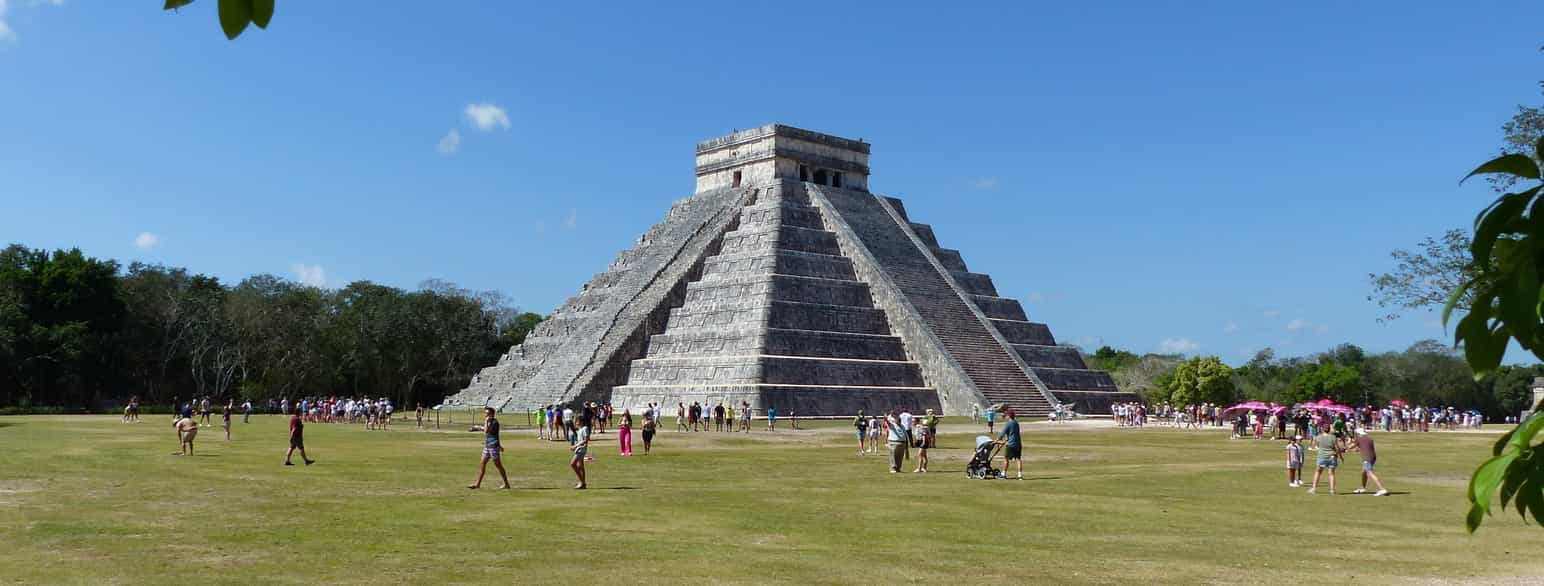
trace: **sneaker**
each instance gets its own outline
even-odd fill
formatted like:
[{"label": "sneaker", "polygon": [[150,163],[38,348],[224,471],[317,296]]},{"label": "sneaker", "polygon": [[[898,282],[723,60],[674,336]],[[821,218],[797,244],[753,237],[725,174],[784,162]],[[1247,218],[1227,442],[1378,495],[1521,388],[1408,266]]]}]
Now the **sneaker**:
[{"label": "sneaker", "polygon": [[1316,488],[1310,488],[1307,490],[1307,494],[1316,494]]},{"label": "sneaker", "polygon": [[1390,494],[1388,490],[1384,489],[1380,489],[1380,490],[1373,494],[1376,496],[1387,496]]},{"label": "sneaker", "polygon": [[1300,486],[1298,483],[1294,482],[1289,482],[1288,487],[1291,488],[1299,487]]},{"label": "sneaker", "polygon": [[293,463],[289,461],[285,461],[284,464],[286,466],[293,466]]},{"label": "sneaker", "polygon": [[1357,488],[1359,489],[1352,490],[1353,494],[1364,494],[1367,492],[1366,489],[1362,488]]},{"label": "sneaker", "polygon": [[306,460],[304,465],[308,466],[313,464],[317,461],[315,460]]}]

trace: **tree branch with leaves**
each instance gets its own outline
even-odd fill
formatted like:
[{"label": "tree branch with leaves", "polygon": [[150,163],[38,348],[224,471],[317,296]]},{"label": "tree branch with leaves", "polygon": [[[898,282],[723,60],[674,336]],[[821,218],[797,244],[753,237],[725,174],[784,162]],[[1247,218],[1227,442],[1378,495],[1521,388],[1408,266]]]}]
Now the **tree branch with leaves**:
[{"label": "tree branch with leaves", "polygon": [[[1464,178],[1485,175],[1503,177],[1508,185],[1533,186],[1500,196],[1477,216],[1469,254],[1476,273],[1463,281],[1451,294],[1442,315],[1445,325],[1466,298],[1470,306],[1455,328],[1455,343],[1463,346],[1466,360],[1478,379],[1498,370],[1509,343],[1514,341],[1539,359],[1544,359],[1544,254],[1544,186],[1539,183],[1541,176],[1540,162],[1544,160],[1544,136],[1535,140],[1531,153],[1508,153],[1484,163]],[[1498,490],[1503,509],[1510,501],[1525,519],[1530,513],[1535,521],[1544,525],[1544,458],[1534,440],[1544,426],[1544,414],[1536,408],[1521,424],[1495,443],[1493,457],[1481,464],[1472,476],[1467,495],[1471,505],[1466,521],[1469,532],[1476,530],[1491,511],[1491,503]]]}]

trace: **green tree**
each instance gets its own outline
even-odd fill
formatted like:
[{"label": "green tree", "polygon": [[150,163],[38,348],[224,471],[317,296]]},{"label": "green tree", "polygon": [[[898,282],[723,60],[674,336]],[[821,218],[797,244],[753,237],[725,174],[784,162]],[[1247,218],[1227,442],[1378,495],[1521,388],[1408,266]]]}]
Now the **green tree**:
[{"label": "green tree", "polygon": [[1343,404],[1362,402],[1362,376],[1356,368],[1330,362],[1322,362],[1315,368],[1303,371],[1292,383],[1291,402],[1304,402],[1327,398]]},{"label": "green tree", "polygon": [[1198,356],[1179,364],[1174,370],[1172,376],[1166,379],[1164,387],[1171,402],[1177,405],[1192,405],[1204,403],[1215,403],[1220,404],[1231,403],[1235,398],[1236,390],[1233,379],[1233,371],[1216,356],[1211,356],[1203,358]]},{"label": "green tree", "polygon": [[[1415,251],[1397,250],[1390,254],[1397,264],[1392,272],[1368,275],[1375,292],[1367,298],[1388,311],[1377,321],[1384,322],[1399,318],[1401,310],[1423,309],[1430,311],[1440,308],[1464,280],[1476,277],[1476,269],[1468,256],[1472,240],[1466,230],[1454,229],[1446,232],[1439,238],[1428,237],[1422,240]],[[1467,310],[1471,302],[1472,294],[1466,293],[1457,300],[1457,307]]]},{"label": "green tree", "polygon": [[[1479,274],[1463,282],[1452,294],[1442,317],[1446,323],[1463,296],[1470,295],[1474,301],[1455,329],[1455,341],[1463,345],[1466,360],[1478,377],[1497,372],[1510,340],[1544,360],[1544,246],[1544,210],[1541,206],[1540,161],[1544,159],[1544,136],[1534,142],[1531,154],[1509,153],[1480,165],[1466,177],[1495,174],[1506,179],[1506,184],[1526,188],[1502,195],[1477,216],[1470,256]],[[1471,532],[1478,528],[1490,511],[1492,501],[1497,492],[1504,508],[1510,500],[1522,516],[1532,515],[1535,521],[1544,525],[1544,453],[1533,441],[1544,426],[1544,414],[1537,411],[1493,446],[1493,457],[1480,465],[1471,478],[1468,495],[1471,505],[1466,521]]]}]

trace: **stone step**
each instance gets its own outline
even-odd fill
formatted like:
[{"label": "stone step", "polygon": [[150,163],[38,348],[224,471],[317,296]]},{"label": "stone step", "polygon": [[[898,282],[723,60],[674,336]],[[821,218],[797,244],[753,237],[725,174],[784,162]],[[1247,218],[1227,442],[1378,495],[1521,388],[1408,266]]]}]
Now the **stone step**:
[{"label": "stone step", "polygon": [[815,229],[825,229],[818,211],[810,205],[786,201],[772,201],[749,206],[742,210],[740,218],[740,229],[746,229],[757,226],[772,225],[783,225]]},{"label": "stone step", "polygon": [[702,280],[727,277],[739,277],[757,274],[782,274],[844,280],[856,280],[851,261],[845,257],[785,250],[777,250],[742,254],[721,254],[708,259],[703,265]]},{"label": "stone step", "polygon": [[833,233],[824,230],[785,225],[777,226],[762,225],[742,228],[725,234],[721,247],[720,254],[737,254],[765,250],[788,250],[831,255],[841,255]]},{"label": "stone step", "polygon": [[889,334],[888,323],[882,311],[872,308],[779,301],[751,300],[742,304],[738,303],[677,308],[670,311],[667,333],[690,328],[754,329],[761,327],[842,332],[868,334]]},{"label": "stone step", "polygon": [[751,384],[747,385],[626,385],[613,389],[613,404],[616,409],[639,409],[650,403],[664,406],[664,413],[672,414],[678,404],[690,405],[695,402],[705,405],[734,404],[738,413],[742,401],[750,401],[755,417],[764,418],[768,407],[775,408],[780,419],[786,421],[790,415],[850,415],[862,411],[866,413],[882,413],[890,409],[908,408],[914,413],[923,413],[927,408],[939,409],[937,389],[930,387],[893,387],[814,385]]},{"label": "stone step", "polygon": [[953,278],[967,293],[984,296],[997,296],[998,294],[990,275],[960,271],[950,271]]},{"label": "stone step", "polygon": [[934,255],[945,268],[951,271],[968,272],[968,269],[963,260],[962,256],[958,250],[940,248],[934,247],[932,251]]},{"label": "stone step", "polygon": [[1024,309],[1017,300],[1009,298],[980,295],[972,295],[972,300],[979,310],[989,318],[1022,321],[1027,321]]},{"label": "stone step", "polygon": [[814,277],[773,274],[697,281],[688,285],[684,306],[735,299],[765,299],[866,307],[872,307],[872,298],[867,285],[857,281],[825,279]]},{"label": "stone step", "polygon": [[1047,346],[1055,346],[1056,342],[1048,327],[1044,323],[999,319],[992,319],[991,322],[1010,344],[1025,344]]},{"label": "stone step", "polygon": [[1029,366],[1034,367],[1077,369],[1086,369],[1086,364],[1077,348],[1058,346],[1019,344],[1012,344],[1014,349]]},{"label": "stone step", "polygon": [[1118,390],[1110,374],[1104,371],[1083,369],[1048,368],[1034,367],[1034,372],[1053,392],[1059,390],[1094,391],[1114,392]]},{"label": "stone step", "polygon": [[721,356],[682,358],[646,358],[633,361],[627,385],[805,384],[817,380],[821,385],[842,386],[914,387],[924,386],[919,367],[915,362],[756,355],[752,356]]}]

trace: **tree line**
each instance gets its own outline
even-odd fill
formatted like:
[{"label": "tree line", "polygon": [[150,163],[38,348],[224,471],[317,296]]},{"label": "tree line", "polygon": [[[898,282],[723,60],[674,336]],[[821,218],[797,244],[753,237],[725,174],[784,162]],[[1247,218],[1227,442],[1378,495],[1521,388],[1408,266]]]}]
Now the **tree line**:
[{"label": "tree line", "polygon": [[1342,344],[1309,356],[1278,358],[1270,347],[1260,351],[1242,365],[1230,366],[1215,356],[1185,358],[1178,355],[1149,354],[1141,355],[1104,346],[1085,358],[1091,366],[1110,371],[1120,387],[1137,393],[1146,401],[1185,405],[1205,403],[1226,404],[1252,400],[1290,404],[1328,398],[1347,405],[1385,405],[1398,398],[1415,405],[1444,406],[1481,410],[1488,418],[1499,419],[1532,407],[1531,384],[1534,376],[1544,376],[1544,365],[1506,365],[1477,381],[1460,351],[1435,340],[1424,340],[1403,351],[1369,354],[1355,344]]},{"label": "tree line", "polygon": [[411,291],[359,280],[336,290],[305,285],[271,275],[253,275],[232,286],[183,268],[133,262],[125,269],[115,261],[88,257],[78,249],[47,251],[14,244],[0,251],[0,407],[101,410],[136,395],[151,408],[194,397],[263,401],[270,398],[334,395],[386,396],[400,405],[437,404],[443,396],[464,387],[475,372],[521,341],[543,318],[517,309],[499,292],[473,292],[442,281],[427,281]]}]

